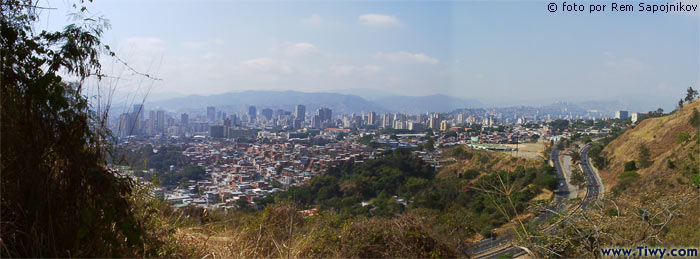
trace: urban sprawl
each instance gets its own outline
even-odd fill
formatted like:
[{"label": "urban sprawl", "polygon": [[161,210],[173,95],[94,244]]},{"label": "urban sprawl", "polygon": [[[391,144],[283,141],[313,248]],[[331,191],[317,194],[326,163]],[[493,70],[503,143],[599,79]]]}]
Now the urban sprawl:
[{"label": "urban sprawl", "polygon": [[[204,169],[204,178],[168,185],[162,184],[154,188],[154,195],[161,196],[176,207],[193,206],[211,208],[232,208],[243,205],[254,207],[257,199],[282,191],[290,186],[307,183],[312,178],[343,162],[358,163],[374,158],[386,150],[400,148],[413,148],[415,154],[439,169],[441,148],[462,145],[472,148],[516,153],[519,144],[531,142],[554,141],[576,134],[595,135],[609,133],[612,123],[634,123],[645,115],[618,110],[613,118],[607,118],[597,111],[575,112],[569,111],[565,103],[547,109],[525,107],[490,109],[462,109],[447,113],[430,113],[409,115],[398,113],[378,114],[374,112],[334,115],[330,108],[320,107],[311,115],[307,114],[305,105],[298,105],[292,110],[264,108],[259,111],[255,106],[249,106],[247,112],[220,111],[214,106],[198,113],[173,114],[162,110],[145,110],[144,105],[133,105],[130,112],[121,114],[118,121],[112,122],[113,130],[119,138],[118,148],[133,151],[149,146],[154,154],[164,147],[176,147],[187,159],[187,163]],[[158,173],[155,168],[136,168],[122,165],[121,169],[135,175],[145,184],[150,184],[151,175]],[[185,167],[170,165],[165,173],[181,172]],[[578,122],[586,127],[570,132],[569,125]],[[565,127],[560,128],[553,126],[552,121],[564,122]]]}]

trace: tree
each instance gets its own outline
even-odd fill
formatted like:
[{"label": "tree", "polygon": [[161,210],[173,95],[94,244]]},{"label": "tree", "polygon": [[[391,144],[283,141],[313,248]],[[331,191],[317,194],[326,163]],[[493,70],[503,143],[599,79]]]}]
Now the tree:
[{"label": "tree", "polygon": [[[1,164],[1,195],[0,257],[141,257],[147,255],[145,251],[143,226],[133,214],[131,196],[134,182],[107,167],[105,156],[108,149],[109,132],[104,125],[107,116],[93,111],[83,91],[83,84],[87,78],[102,79],[100,53],[114,54],[100,40],[104,28],[108,26],[105,20],[96,17],[82,18],[60,31],[34,31],[38,16],[36,2],[29,0],[4,0],[0,6],[2,13],[0,17],[0,62]],[[63,79],[64,75],[77,80],[71,84]],[[83,7],[77,7],[78,17],[87,10]]]},{"label": "tree", "polygon": [[581,139],[582,142],[587,144],[592,142],[592,140],[589,135],[584,135]]},{"label": "tree", "polygon": [[687,93],[685,99],[685,101],[689,103],[696,99],[698,95],[698,91],[693,89],[692,87],[688,87],[687,89]]},{"label": "tree", "polygon": [[423,144],[424,147],[426,151],[432,152],[435,151],[434,143],[435,143],[433,139],[431,137],[427,142]]},{"label": "tree", "polygon": [[645,168],[649,167],[652,163],[650,156],[651,156],[650,153],[649,149],[643,144],[642,143],[639,147],[640,152],[638,158],[639,164],[641,168]]},{"label": "tree", "polygon": [[562,131],[567,128],[568,128],[569,124],[569,121],[567,120],[558,119],[551,122],[550,121],[550,126],[557,131]]},{"label": "tree", "polygon": [[658,108],[656,111],[656,113],[659,115],[657,116],[662,116],[664,114],[664,110],[662,108]]},{"label": "tree", "polygon": [[581,158],[580,153],[574,150],[570,152],[570,156],[573,164],[577,164],[580,160]]},{"label": "tree", "polygon": [[574,167],[571,178],[570,182],[572,185],[576,185],[579,186],[585,183],[585,177],[583,173],[578,167]]}]

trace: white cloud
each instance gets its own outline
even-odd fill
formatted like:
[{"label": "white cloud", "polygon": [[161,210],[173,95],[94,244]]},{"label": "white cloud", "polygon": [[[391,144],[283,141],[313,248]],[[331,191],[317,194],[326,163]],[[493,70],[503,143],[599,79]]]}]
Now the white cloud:
[{"label": "white cloud", "polygon": [[364,14],[359,16],[358,19],[359,22],[364,25],[373,26],[387,27],[400,25],[399,20],[394,16],[387,15],[381,14],[369,13],[371,14]]},{"label": "white cloud", "polygon": [[311,16],[301,19],[301,23],[305,24],[316,25],[320,25],[323,21],[322,17],[320,15],[316,14],[312,14]]},{"label": "white cloud", "polygon": [[395,62],[421,63],[434,64],[440,63],[438,59],[431,57],[423,53],[411,53],[402,51],[400,52],[387,53],[379,52],[375,55],[378,58]]},{"label": "white cloud", "polygon": [[212,38],[214,39],[199,41],[185,41],[181,43],[180,44],[181,47],[186,49],[195,50],[201,49],[210,48],[214,46],[220,46],[225,44],[225,40],[218,38]]},{"label": "white cloud", "polygon": [[331,66],[331,72],[333,75],[340,76],[344,76],[348,75],[355,70],[355,67],[350,65],[335,65]]},{"label": "white cloud", "polygon": [[324,56],[325,54],[321,51],[314,45],[310,43],[302,42],[298,43],[294,43],[290,44],[286,47],[284,51],[287,56],[295,57],[311,55],[320,56]]},{"label": "white cloud", "polygon": [[276,73],[291,74],[293,71],[292,66],[286,61],[269,58],[263,57],[265,58],[257,58],[241,62],[242,65],[247,68],[259,72],[271,72]]},{"label": "white cloud", "polygon": [[381,71],[381,68],[379,66],[375,65],[366,65],[365,64],[364,69],[367,72],[371,72],[373,73]]}]

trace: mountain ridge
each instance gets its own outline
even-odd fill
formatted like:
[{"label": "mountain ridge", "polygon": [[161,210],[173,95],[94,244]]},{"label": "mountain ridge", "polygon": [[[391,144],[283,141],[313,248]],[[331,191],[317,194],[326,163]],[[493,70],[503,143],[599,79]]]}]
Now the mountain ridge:
[{"label": "mountain ridge", "polygon": [[248,90],[247,91],[233,92],[211,95],[191,95],[163,100],[146,102],[146,106],[163,108],[170,110],[199,109],[209,106],[227,107],[238,110],[245,110],[248,106],[253,105],[259,108],[267,107],[277,109],[293,110],[296,104],[305,104],[308,111],[312,111],[321,107],[329,107],[336,113],[387,112],[418,113],[429,112],[447,112],[461,108],[479,108],[484,106],[477,100],[460,98],[439,94],[424,96],[395,96],[380,98],[376,100],[368,100],[357,95],[327,92],[316,92],[310,93],[290,90],[286,91],[276,91]]}]

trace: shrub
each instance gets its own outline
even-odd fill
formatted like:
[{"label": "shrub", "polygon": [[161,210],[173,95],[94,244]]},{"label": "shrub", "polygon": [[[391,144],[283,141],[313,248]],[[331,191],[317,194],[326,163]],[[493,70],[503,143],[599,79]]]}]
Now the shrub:
[{"label": "shrub", "polygon": [[472,153],[466,150],[462,147],[461,146],[454,148],[452,152],[452,156],[458,159],[464,160],[467,159],[471,159],[473,155]]},{"label": "shrub", "polygon": [[692,175],[692,182],[696,187],[700,187],[700,173],[696,173]]},{"label": "shrub", "polygon": [[637,169],[635,160],[633,160],[626,162],[624,165],[624,170],[625,172],[632,171],[636,171]]},{"label": "shrub", "polygon": [[698,112],[697,108],[694,108],[693,111],[692,115],[689,122],[694,127],[700,127],[700,112]]},{"label": "shrub", "polygon": [[652,163],[650,152],[646,145],[642,144],[639,147],[640,153],[639,151],[638,160],[639,164],[641,168],[645,168],[649,167]]},{"label": "shrub", "polygon": [[676,144],[682,144],[686,142],[690,139],[690,135],[688,132],[682,131],[676,137]]},{"label": "shrub", "polygon": [[628,188],[629,186],[640,178],[639,174],[633,171],[628,171],[619,175],[618,178],[620,180],[617,185],[616,185],[611,189],[612,193],[616,196],[620,194]]},{"label": "shrub", "polygon": [[628,172],[624,172],[618,176],[618,179],[622,180],[631,179],[637,179],[641,176],[639,174],[633,171],[626,171]]},{"label": "shrub", "polygon": [[609,208],[605,210],[605,214],[612,217],[613,216],[619,215],[618,214],[618,210],[615,208]]},{"label": "shrub", "polygon": [[675,162],[673,160],[669,159],[667,161],[667,168],[670,169],[675,169],[676,167]]},{"label": "shrub", "polygon": [[461,176],[465,179],[473,179],[477,177],[480,174],[478,170],[474,169],[469,169]]}]

